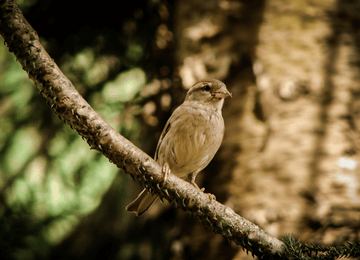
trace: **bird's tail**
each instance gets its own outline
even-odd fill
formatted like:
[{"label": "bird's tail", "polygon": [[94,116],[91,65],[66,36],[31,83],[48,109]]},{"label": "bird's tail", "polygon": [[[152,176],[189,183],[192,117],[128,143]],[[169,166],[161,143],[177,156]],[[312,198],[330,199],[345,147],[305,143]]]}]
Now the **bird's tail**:
[{"label": "bird's tail", "polygon": [[153,195],[150,193],[145,189],[144,189],[133,202],[132,202],[126,207],[126,211],[130,212],[134,212],[137,216],[141,216],[155,201],[158,197],[157,195]]}]

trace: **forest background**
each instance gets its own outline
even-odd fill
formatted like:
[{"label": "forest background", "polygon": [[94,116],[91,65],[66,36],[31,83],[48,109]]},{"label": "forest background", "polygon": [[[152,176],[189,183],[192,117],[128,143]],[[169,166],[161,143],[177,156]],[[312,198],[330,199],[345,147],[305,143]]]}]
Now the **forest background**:
[{"label": "forest background", "polygon": [[[359,94],[360,3],[356,1],[200,1],[174,1],[152,0],[130,2],[120,8],[115,6],[113,1],[104,1],[95,5],[76,5],[69,1],[33,1],[17,0],[18,4],[29,22],[38,33],[45,48],[80,93],[110,125],[148,154],[153,155],[161,130],[171,113],[183,100],[187,89],[196,81],[209,77],[225,81],[234,98],[226,100],[223,112],[226,128],[223,144],[213,161],[197,178],[198,183],[216,196],[217,200],[278,238],[291,233],[305,242],[334,245],[360,239],[359,145],[360,111]],[[238,246],[215,234],[180,210],[175,210],[167,203],[157,203],[141,219],[125,212],[124,208],[142,188],[99,153],[91,150],[79,136],[55,116],[12,54],[4,44],[0,50],[0,251],[4,259],[254,259]]]}]

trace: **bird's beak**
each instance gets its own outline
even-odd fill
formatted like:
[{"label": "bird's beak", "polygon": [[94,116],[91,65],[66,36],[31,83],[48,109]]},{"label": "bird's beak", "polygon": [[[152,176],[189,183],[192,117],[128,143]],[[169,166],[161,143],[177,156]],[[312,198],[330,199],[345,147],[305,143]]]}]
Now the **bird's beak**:
[{"label": "bird's beak", "polygon": [[225,99],[227,97],[231,97],[232,99],[232,94],[228,91],[226,87],[225,86],[220,88],[214,93],[214,97],[217,98]]}]

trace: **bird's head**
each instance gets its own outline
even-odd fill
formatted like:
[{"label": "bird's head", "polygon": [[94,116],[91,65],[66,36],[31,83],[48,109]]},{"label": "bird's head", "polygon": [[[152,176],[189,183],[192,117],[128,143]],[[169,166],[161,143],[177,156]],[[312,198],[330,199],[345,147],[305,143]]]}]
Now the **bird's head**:
[{"label": "bird's head", "polygon": [[197,101],[206,103],[210,103],[220,108],[221,109],[225,98],[230,96],[232,98],[232,94],[228,90],[225,84],[219,80],[213,79],[209,79],[207,80],[203,80],[198,82],[191,87],[187,93],[185,101]]}]

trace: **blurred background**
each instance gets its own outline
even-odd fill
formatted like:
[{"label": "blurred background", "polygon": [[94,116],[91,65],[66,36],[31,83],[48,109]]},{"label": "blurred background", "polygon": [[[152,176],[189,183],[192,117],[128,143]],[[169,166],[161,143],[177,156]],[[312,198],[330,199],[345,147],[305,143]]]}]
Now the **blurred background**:
[{"label": "blurred background", "polygon": [[[216,196],[218,200],[278,238],[292,232],[304,242],[335,245],[360,238],[359,138],[360,118],[360,58],[360,1],[340,0],[323,1],[257,0],[185,0],[179,1],[143,0],[120,3],[105,0],[95,4],[84,2],[76,6],[73,1],[16,0],[28,21],[38,33],[44,47],[81,94],[110,125],[152,157],[162,129],[172,111],[183,101],[187,89],[198,80],[211,77],[225,81],[234,98],[226,100],[223,112],[226,128],[223,144],[213,161],[197,178],[197,184]],[[0,254],[2,259],[122,259],[126,260],[175,259],[254,259],[239,247],[212,232],[179,210],[175,210],[167,203],[158,202],[141,218],[125,212],[125,206],[136,197],[141,187],[98,152],[92,151],[80,137],[53,114],[35,86],[5,45],[0,45]]]}]

